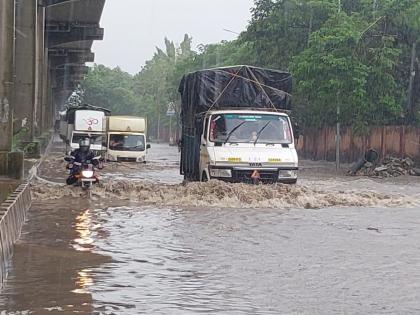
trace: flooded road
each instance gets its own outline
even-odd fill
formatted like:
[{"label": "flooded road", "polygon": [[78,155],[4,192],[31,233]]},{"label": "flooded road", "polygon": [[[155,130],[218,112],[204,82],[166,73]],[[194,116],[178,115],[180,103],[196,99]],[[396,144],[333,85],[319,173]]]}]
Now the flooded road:
[{"label": "flooded road", "polygon": [[305,162],[301,181],[297,187],[235,185],[216,182],[182,185],[182,177],[178,175],[178,156],[176,148],[154,144],[150,154],[150,163],[143,165],[108,165],[102,173],[103,183],[93,191],[93,199],[77,198],[81,193],[77,188],[62,187],[64,171],[58,176],[62,161],[53,155],[42,167],[39,175],[49,182],[36,182],[33,188],[36,201],[31,210],[21,240],[16,247],[9,278],[0,296],[0,314],[54,314],[364,314],[418,314],[420,310],[420,228],[420,211],[418,206],[420,183],[416,178],[404,178],[384,181],[336,176],[327,169],[331,166]]}]

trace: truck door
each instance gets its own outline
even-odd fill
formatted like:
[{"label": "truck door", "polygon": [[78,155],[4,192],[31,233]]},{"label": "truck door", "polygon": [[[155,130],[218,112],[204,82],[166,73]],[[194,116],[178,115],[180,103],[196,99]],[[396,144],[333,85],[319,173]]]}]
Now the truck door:
[{"label": "truck door", "polygon": [[208,151],[207,146],[208,141],[207,137],[208,131],[209,121],[209,117],[207,116],[204,120],[203,125],[204,123],[203,128],[202,127],[203,132],[201,136],[200,151],[200,180],[204,172],[206,172],[207,179],[208,177],[209,179],[209,175],[207,172],[209,161]]}]

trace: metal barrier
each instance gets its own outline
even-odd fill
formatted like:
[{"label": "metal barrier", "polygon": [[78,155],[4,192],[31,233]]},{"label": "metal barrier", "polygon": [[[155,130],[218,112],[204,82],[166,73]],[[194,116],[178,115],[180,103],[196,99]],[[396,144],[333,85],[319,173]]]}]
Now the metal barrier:
[{"label": "metal barrier", "polygon": [[13,246],[20,236],[23,225],[25,221],[27,212],[31,204],[30,184],[28,183],[21,184],[0,206],[0,285],[2,286],[7,276],[8,271],[13,253]]}]

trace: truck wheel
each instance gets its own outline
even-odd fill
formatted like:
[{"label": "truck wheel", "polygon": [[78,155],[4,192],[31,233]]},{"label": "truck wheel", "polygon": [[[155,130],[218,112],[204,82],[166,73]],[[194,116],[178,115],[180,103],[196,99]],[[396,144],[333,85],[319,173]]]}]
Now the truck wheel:
[{"label": "truck wheel", "polygon": [[201,182],[207,182],[208,180],[207,173],[204,171],[202,175]]}]

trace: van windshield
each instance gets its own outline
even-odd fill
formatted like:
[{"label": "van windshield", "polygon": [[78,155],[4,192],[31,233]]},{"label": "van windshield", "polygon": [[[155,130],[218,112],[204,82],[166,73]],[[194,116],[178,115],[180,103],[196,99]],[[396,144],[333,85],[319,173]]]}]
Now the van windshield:
[{"label": "van windshield", "polygon": [[217,115],[212,115],[210,121],[209,136],[209,140],[213,142],[236,143],[253,143],[278,144],[288,144],[292,143],[291,131],[288,119],[284,116],[264,114],[263,115],[245,114],[219,114]]},{"label": "van windshield", "polygon": [[120,151],[145,151],[145,139],[143,135],[125,135],[111,134],[110,136],[109,143],[109,147],[111,150]]}]

